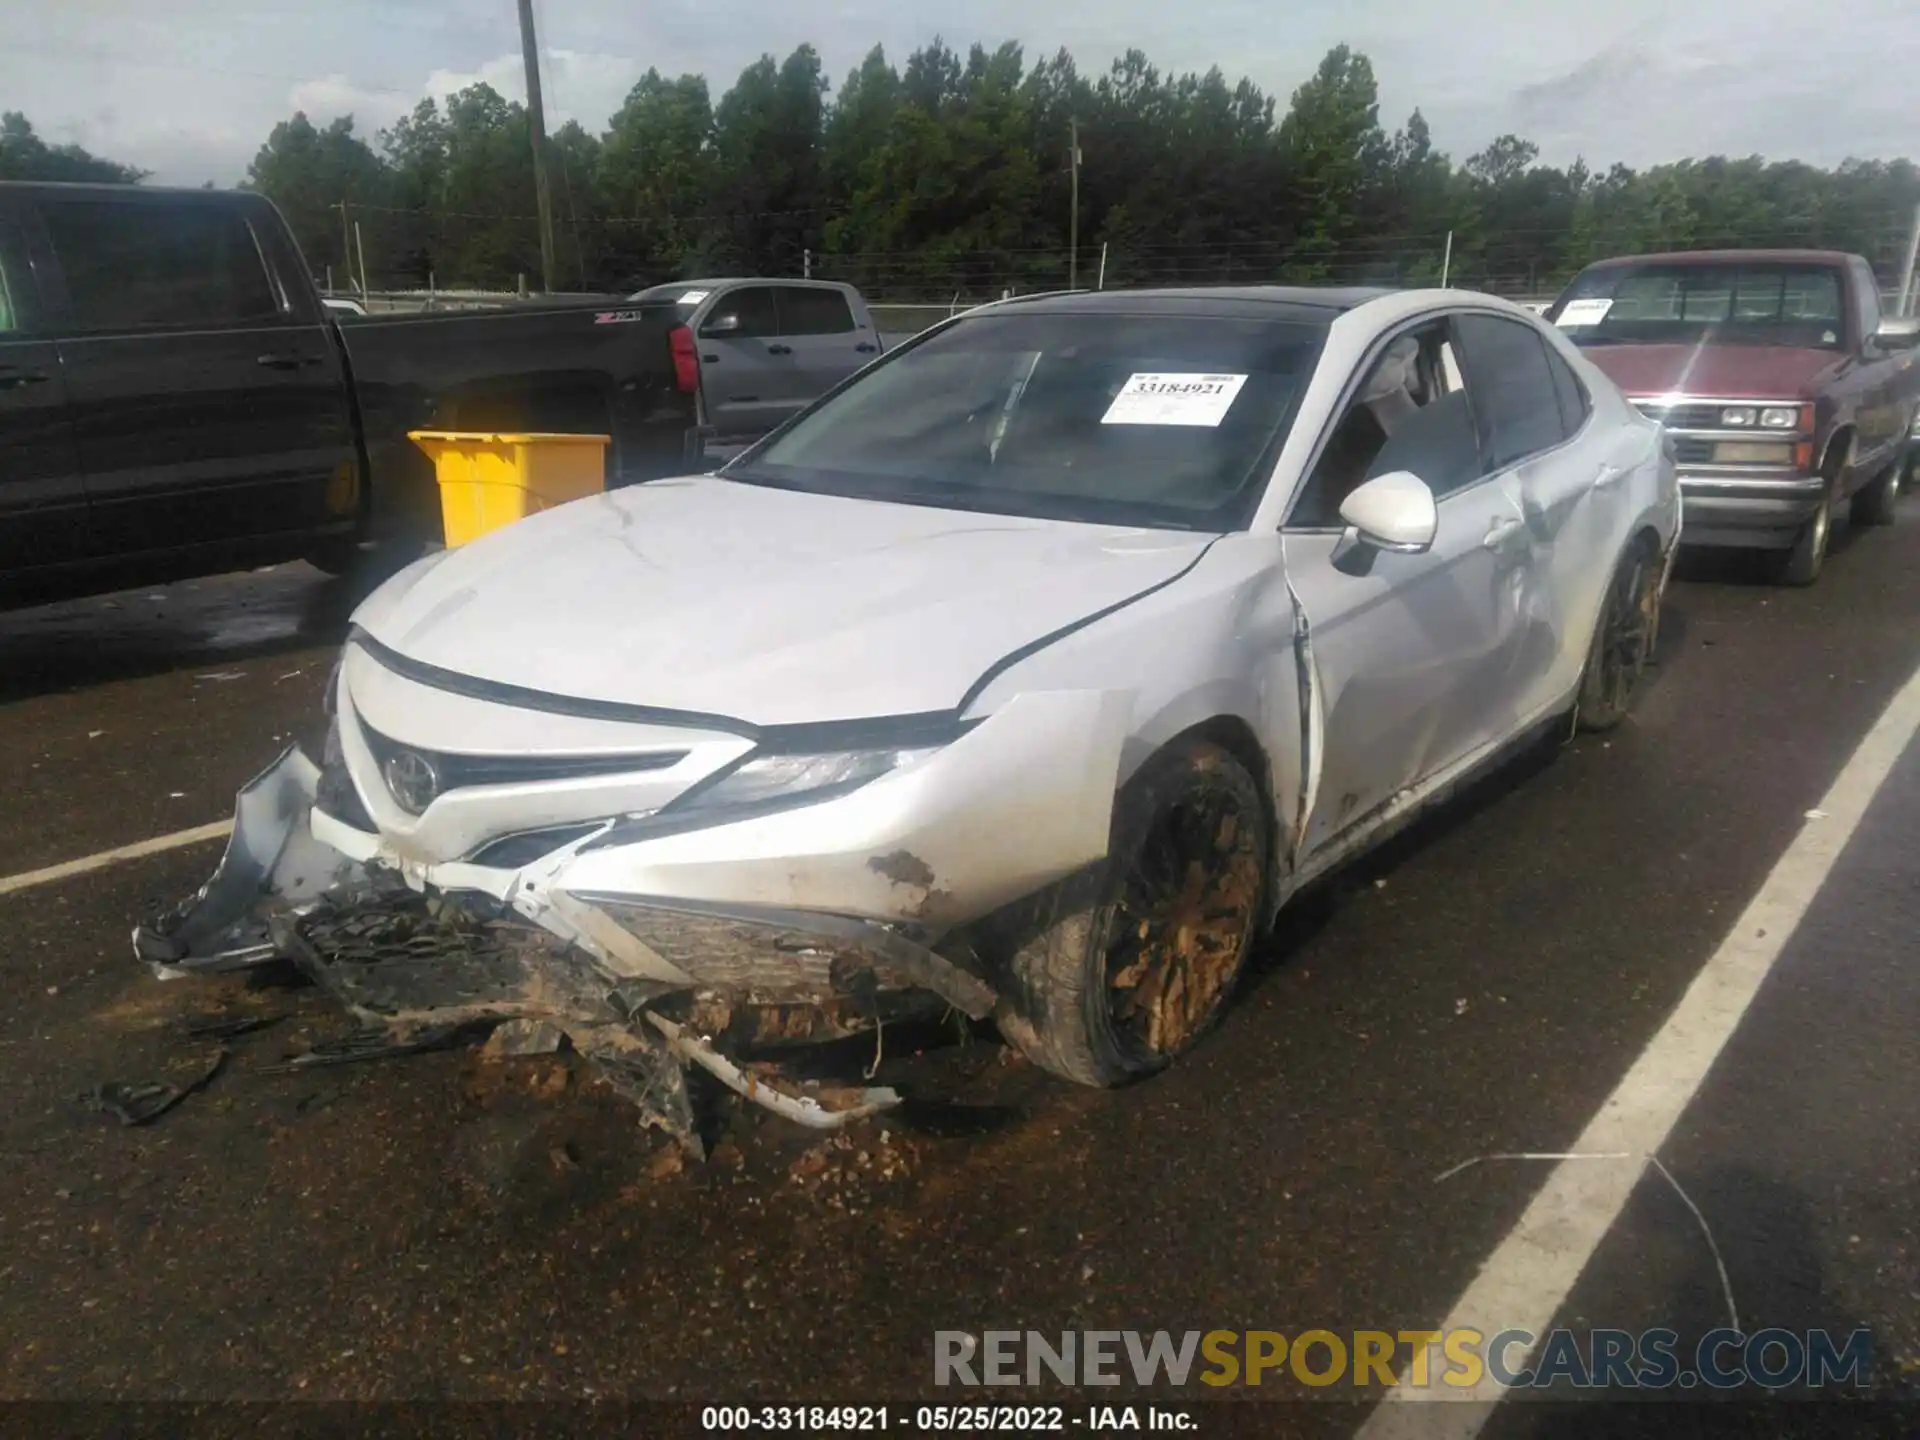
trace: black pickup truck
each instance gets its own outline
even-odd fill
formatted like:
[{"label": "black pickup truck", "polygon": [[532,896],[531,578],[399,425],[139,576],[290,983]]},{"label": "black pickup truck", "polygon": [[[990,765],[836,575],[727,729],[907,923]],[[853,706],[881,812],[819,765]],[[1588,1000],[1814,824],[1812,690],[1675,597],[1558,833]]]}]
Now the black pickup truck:
[{"label": "black pickup truck", "polygon": [[439,536],[438,497],[427,458],[405,437],[409,429],[528,430],[610,434],[609,479],[617,484],[678,472],[698,460],[702,439],[699,356],[681,310],[671,301],[528,307],[447,315],[370,316],[338,323],[322,302],[290,231],[268,200],[248,193],[45,184],[0,184],[0,594],[19,599],[302,557],[336,571],[356,562],[367,539],[430,540]]}]

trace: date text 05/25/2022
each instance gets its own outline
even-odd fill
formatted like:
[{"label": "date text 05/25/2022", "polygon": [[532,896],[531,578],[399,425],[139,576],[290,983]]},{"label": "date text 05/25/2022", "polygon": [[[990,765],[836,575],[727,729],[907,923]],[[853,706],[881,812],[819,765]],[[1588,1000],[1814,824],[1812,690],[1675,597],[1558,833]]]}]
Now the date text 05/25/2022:
[{"label": "date text 05/25/2022", "polygon": [[1076,1433],[1095,1436],[1139,1432],[1194,1433],[1199,1425],[1189,1410],[1156,1406],[1112,1405],[1068,1406],[1042,1405],[922,1405],[918,1406],[858,1405],[829,1406],[809,1405],[707,1406],[701,1411],[701,1430],[708,1433],[831,1432],[999,1433],[1022,1435],[1040,1433]]}]

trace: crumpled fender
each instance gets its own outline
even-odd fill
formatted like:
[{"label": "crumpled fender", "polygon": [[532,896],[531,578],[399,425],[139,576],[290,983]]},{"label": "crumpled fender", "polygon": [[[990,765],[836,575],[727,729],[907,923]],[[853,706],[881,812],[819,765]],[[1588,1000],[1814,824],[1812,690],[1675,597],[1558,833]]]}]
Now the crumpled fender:
[{"label": "crumpled fender", "polygon": [[237,793],[234,826],[221,861],[204,887],[168,915],[134,930],[135,953],[167,976],[191,970],[215,971],[252,965],[273,954],[263,900],[294,908],[361,874],[356,862],[313,836],[308,821],[321,772],[295,744]]},{"label": "crumpled fender", "polygon": [[582,850],[565,859],[546,885],[570,895],[624,895],[823,911],[875,920],[917,922],[936,930],[979,917],[1105,857],[1122,750],[1132,715],[1133,692],[1080,690],[1018,694],[967,734],[930,757],[835,800],[635,843]]}]

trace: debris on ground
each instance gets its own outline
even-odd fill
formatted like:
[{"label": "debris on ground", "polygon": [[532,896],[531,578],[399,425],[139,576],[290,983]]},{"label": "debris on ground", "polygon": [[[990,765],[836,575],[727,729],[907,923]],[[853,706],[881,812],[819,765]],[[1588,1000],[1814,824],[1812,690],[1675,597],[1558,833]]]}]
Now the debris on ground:
[{"label": "debris on ground", "polygon": [[283,1012],[269,1014],[229,1016],[219,1015],[190,1018],[183,1025],[183,1032],[189,1039],[208,1039],[225,1041],[270,1028],[288,1017]]},{"label": "debris on ground", "polygon": [[522,1016],[498,1026],[492,1033],[481,1051],[487,1058],[517,1057],[551,1054],[560,1050],[565,1035],[560,1026],[550,1020]]},{"label": "debris on ground", "polygon": [[229,1053],[221,1047],[195,1076],[181,1084],[158,1081],[106,1081],[83,1094],[80,1101],[114,1117],[125,1127],[138,1127],[150,1124],[208,1085],[224,1067]]},{"label": "debris on ground", "polygon": [[261,1067],[261,1073],[289,1073],[323,1066],[349,1064],[410,1055],[451,1048],[470,1035],[471,1027],[462,1024],[420,1028],[409,1033],[378,1027],[354,1031],[337,1038],[316,1043],[308,1052],[290,1058],[281,1064]]}]

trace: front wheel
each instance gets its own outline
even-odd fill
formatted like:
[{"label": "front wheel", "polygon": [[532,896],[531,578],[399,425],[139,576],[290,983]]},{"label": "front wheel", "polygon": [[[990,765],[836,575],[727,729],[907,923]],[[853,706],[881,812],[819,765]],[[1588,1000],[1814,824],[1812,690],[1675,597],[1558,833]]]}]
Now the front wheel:
[{"label": "front wheel", "polygon": [[997,1015],[1003,1034],[1035,1063],[1061,1077],[1091,1086],[1108,1087],[1155,1072],[1192,1046],[1221,1015],[1261,924],[1272,838],[1260,787],[1235,755],[1207,741],[1176,742],[1149,760],[1116,799],[1108,858],[1015,909],[1007,942],[1005,998]]},{"label": "front wheel", "polygon": [[1805,588],[1816,582],[1823,569],[1830,542],[1833,503],[1830,495],[1823,499],[1819,511],[1801,530],[1790,549],[1782,553],[1778,563],[1778,579],[1781,584]]},{"label": "front wheel", "polygon": [[1651,661],[1658,628],[1662,581],[1659,559],[1648,543],[1636,542],[1619,564],[1611,580],[1590,648],[1577,703],[1577,718],[1580,728],[1593,733],[1613,729],[1625,720]]},{"label": "front wheel", "polygon": [[1853,524],[1864,526],[1884,526],[1894,523],[1901,486],[1908,472],[1910,461],[1908,452],[1904,450],[1877,480],[1856,494],[1851,504],[1850,517]]}]

